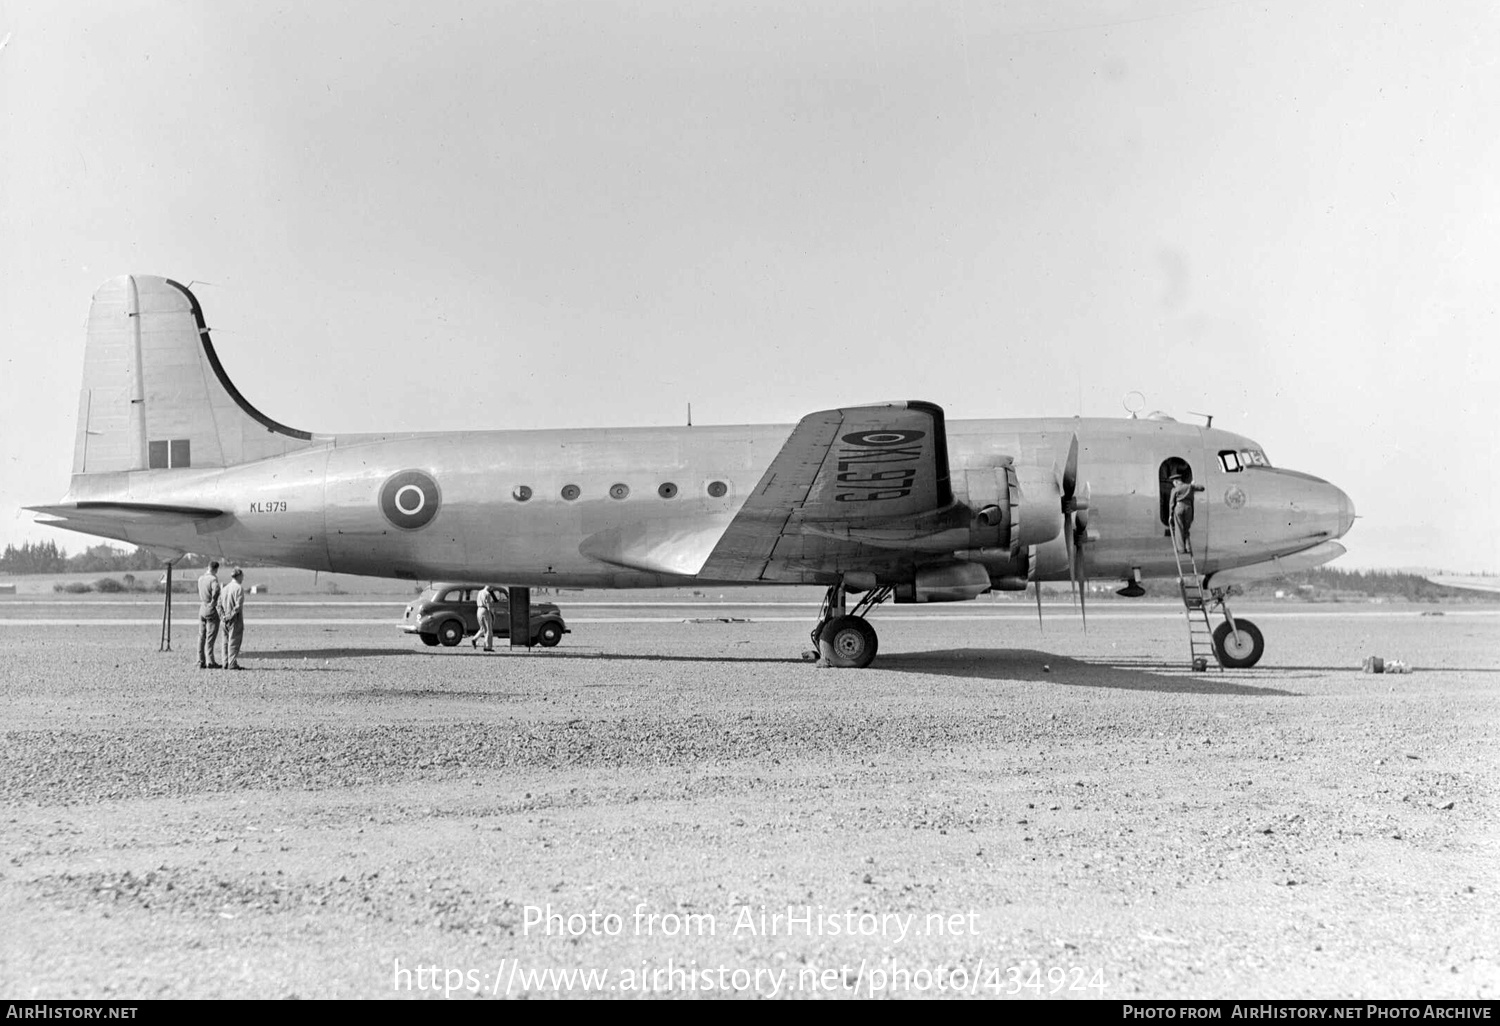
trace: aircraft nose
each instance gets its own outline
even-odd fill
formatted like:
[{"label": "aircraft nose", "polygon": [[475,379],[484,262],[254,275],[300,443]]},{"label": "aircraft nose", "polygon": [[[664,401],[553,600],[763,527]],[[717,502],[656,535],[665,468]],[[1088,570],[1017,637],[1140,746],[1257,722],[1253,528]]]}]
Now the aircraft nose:
[{"label": "aircraft nose", "polygon": [[1334,487],[1338,500],[1338,529],[1336,537],[1341,537],[1351,529],[1356,518],[1355,508],[1349,496],[1342,490]]}]

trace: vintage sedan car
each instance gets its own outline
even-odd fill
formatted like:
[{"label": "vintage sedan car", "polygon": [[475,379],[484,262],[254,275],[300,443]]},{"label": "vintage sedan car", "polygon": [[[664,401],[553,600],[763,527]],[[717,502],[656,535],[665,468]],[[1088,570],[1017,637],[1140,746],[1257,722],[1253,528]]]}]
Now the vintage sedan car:
[{"label": "vintage sedan car", "polygon": [[[478,634],[478,620],[475,598],[483,583],[440,582],[426,589],[413,604],[406,607],[402,631],[419,636],[426,645],[457,646],[464,638]],[[533,601],[530,605],[531,642],[547,647],[556,646],[568,630],[556,604]],[[510,630],[509,597],[504,586],[492,585],[496,592],[495,637],[508,639]]]}]

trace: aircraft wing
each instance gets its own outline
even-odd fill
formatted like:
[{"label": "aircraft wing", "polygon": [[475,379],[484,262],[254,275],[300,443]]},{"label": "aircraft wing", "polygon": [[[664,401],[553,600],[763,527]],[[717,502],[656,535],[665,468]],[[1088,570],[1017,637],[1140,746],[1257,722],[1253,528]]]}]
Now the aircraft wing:
[{"label": "aircraft wing", "polygon": [[909,402],[835,409],[809,414],[799,422],[701,568],[699,577],[717,580],[782,580],[767,571],[778,558],[833,572],[850,566],[821,565],[820,550],[837,546],[834,536],[859,527],[900,523],[941,509],[953,503],[943,411],[932,402]]}]

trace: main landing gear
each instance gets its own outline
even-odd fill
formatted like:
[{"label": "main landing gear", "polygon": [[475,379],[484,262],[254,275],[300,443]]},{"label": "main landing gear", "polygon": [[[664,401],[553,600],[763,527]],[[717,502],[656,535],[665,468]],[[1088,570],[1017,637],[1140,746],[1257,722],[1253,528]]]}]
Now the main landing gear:
[{"label": "main landing gear", "polygon": [[842,583],[829,586],[820,611],[819,618],[811,636],[822,664],[835,667],[862,668],[869,666],[878,651],[878,636],[865,617],[868,612],[891,596],[894,589],[890,586],[875,587],[865,592],[851,612],[846,609],[846,591]]},{"label": "main landing gear", "polygon": [[1233,616],[1227,605],[1227,589],[1213,589],[1213,606],[1223,613],[1225,621],[1214,629],[1212,637],[1216,655],[1221,665],[1228,668],[1249,668],[1257,664],[1264,653],[1264,638],[1258,627],[1251,621]]}]

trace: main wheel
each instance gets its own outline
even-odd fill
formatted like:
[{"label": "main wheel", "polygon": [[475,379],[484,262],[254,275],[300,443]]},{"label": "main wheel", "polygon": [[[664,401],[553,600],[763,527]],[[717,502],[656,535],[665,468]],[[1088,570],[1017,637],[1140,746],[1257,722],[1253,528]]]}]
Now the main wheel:
[{"label": "main wheel", "polygon": [[464,636],[464,628],[461,620],[451,619],[442,623],[438,629],[438,638],[442,645],[449,647],[454,647],[460,644]]},{"label": "main wheel", "polygon": [[439,645],[439,639],[436,634],[429,632],[421,632],[419,636],[422,642],[428,646],[435,646]]},{"label": "main wheel", "polygon": [[870,665],[878,651],[878,638],[874,629],[863,617],[843,616],[830,621],[822,630],[819,640],[820,655],[829,666],[851,668],[863,668]]},{"label": "main wheel", "polygon": [[543,624],[539,629],[536,635],[536,642],[545,647],[554,647],[559,643],[563,635],[563,629],[558,623],[550,621]]},{"label": "main wheel", "polygon": [[1228,622],[1221,623],[1213,632],[1213,642],[1222,665],[1233,668],[1248,668],[1257,664],[1264,652],[1264,639],[1259,629],[1250,621],[1236,618],[1235,625],[1238,631],[1238,639]]}]

